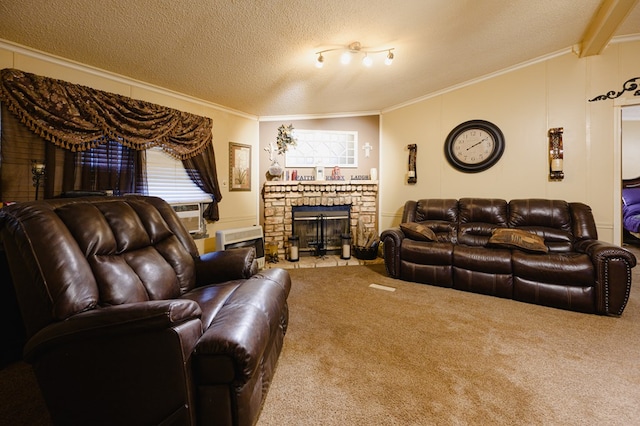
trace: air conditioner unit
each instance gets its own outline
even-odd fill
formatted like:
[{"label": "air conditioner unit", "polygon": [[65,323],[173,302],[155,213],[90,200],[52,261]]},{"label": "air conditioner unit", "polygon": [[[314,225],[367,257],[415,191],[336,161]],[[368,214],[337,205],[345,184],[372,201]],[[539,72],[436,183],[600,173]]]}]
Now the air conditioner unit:
[{"label": "air conditioner unit", "polygon": [[202,216],[202,203],[174,203],[170,204],[189,233],[193,234],[202,233],[202,227],[203,223]]},{"label": "air conditioner unit", "polygon": [[241,247],[255,247],[256,251],[256,256],[260,269],[264,268],[265,263],[264,240],[262,226],[251,226],[253,227],[236,228],[234,229],[220,230],[216,232],[216,250],[219,251]]}]

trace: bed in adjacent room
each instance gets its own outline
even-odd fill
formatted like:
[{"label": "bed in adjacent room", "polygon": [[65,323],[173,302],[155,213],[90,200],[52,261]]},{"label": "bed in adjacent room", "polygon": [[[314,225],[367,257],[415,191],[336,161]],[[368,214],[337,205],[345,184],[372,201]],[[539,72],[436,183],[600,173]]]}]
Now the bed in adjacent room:
[{"label": "bed in adjacent room", "polygon": [[623,180],[622,199],[622,214],[624,234],[624,242],[636,244],[640,244],[640,176],[638,178]]}]

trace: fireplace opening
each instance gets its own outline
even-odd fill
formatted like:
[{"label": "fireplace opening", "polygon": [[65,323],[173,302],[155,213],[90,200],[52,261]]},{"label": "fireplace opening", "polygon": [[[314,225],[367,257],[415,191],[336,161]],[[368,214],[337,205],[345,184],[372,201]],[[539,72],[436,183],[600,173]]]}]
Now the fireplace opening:
[{"label": "fireplace opening", "polygon": [[342,234],[350,234],[350,205],[338,205],[336,206],[292,206],[292,233],[299,238],[299,250],[300,254],[323,256],[327,254],[337,254],[341,253]]}]

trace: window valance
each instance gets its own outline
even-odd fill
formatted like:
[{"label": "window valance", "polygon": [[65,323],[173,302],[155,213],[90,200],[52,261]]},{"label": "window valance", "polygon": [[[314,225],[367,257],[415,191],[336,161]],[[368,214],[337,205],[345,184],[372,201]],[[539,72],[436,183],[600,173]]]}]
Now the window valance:
[{"label": "window valance", "polygon": [[182,161],[201,154],[212,143],[212,120],[208,118],[76,84],[32,74],[15,69],[7,68],[1,70],[0,100],[32,131],[59,147],[76,152],[85,151],[112,140],[135,150],[144,150],[154,146],[159,146],[170,155]]}]

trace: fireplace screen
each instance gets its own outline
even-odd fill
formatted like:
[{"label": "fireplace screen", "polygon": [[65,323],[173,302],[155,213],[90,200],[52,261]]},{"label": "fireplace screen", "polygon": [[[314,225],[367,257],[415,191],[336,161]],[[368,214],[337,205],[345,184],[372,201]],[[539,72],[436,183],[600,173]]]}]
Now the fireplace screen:
[{"label": "fireplace screen", "polygon": [[323,256],[328,253],[333,254],[341,253],[341,235],[350,233],[350,205],[339,205],[337,206],[296,206],[292,207],[292,233],[299,238],[300,245],[299,252],[318,256]]}]

